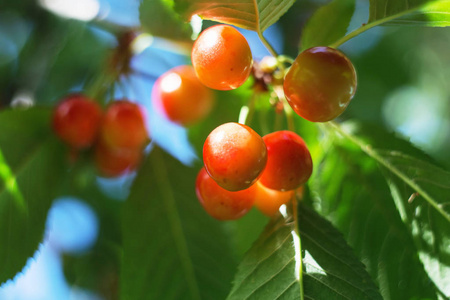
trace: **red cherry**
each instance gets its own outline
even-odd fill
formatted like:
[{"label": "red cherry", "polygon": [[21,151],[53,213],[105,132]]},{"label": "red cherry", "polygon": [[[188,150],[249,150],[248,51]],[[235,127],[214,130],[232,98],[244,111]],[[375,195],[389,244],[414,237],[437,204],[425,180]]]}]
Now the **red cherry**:
[{"label": "red cherry", "polygon": [[174,68],[163,74],[154,84],[152,92],[152,100],[156,109],[170,120],[183,126],[187,126],[199,121],[209,114],[214,104],[214,99],[212,91],[202,84],[196,76],[193,67],[186,65],[182,65]]},{"label": "red cherry", "polygon": [[81,149],[89,147],[93,144],[98,134],[102,112],[101,107],[95,102],[85,96],[76,94],[68,96],[58,103],[53,112],[52,127],[56,134],[65,142],[73,148]]},{"label": "red cherry", "polygon": [[208,214],[219,220],[234,220],[239,218],[246,214],[251,209],[254,202],[256,190],[253,186],[247,189],[241,191],[233,192],[224,189],[217,184],[208,174],[203,167],[197,175],[196,184],[196,192],[198,199]]},{"label": "red cherry", "polygon": [[119,100],[111,103],[106,110],[102,122],[100,134],[101,134],[102,141],[108,148],[126,148],[141,149],[148,139],[148,135],[145,122],[145,114],[143,108],[138,104],[125,100]]},{"label": "red cherry", "polygon": [[271,133],[263,137],[265,143],[267,148],[268,157],[266,166],[260,178],[260,182],[265,186],[271,189],[283,191],[292,190],[296,189],[307,181],[311,175],[312,171],[312,161],[310,153],[302,138],[293,132],[284,130]]},{"label": "red cherry", "polygon": [[210,133],[205,142],[203,148],[203,158],[205,167],[209,175],[222,187],[230,191],[236,191],[245,189],[251,186],[258,178],[266,165],[267,155],[267,150],[262,138],[252,129],[248,126],[242,124],[230,122],[219,126]]},{"label": "red cherry", "polygon": [[315,122],[325,122],[333,119],[340,115],[346,108],[356,92],[357,80],[355,70],[350,60],[340,51],[329,47],[315,47],[306,50],[300,53],[285,76],[284,85],[284,89],[285,95],[289,103],[295,112],[307,120]]},{"label": "red cherry", "polygon": [[252,57],[251,50],[244,36],[238,30],[231,26],[227,25],[217,25],[206,29],[199,36],[194,44],[191,57],[192,63],[198,77],[202,83],[211,88],[219,90],[228,90],[235,89],[243,84],[249,76],[251,71],[253,62]]}]

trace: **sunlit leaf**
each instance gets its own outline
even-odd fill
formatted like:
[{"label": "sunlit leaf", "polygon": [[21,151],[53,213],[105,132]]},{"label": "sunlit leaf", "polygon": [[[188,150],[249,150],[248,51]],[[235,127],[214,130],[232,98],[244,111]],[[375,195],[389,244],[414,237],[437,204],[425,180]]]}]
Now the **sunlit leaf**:
[{"label": "sunlit leaf", "polygon": [[298,219],[299,229],[301,240],[303,253],[304,275],[304,291],[306,299],[382,299],[382,298],[364,266],[355,255],[353,250],[348,246],[341,233],[337,230],[327,221],[306,206],[302,205],[299,209]]},{"label": "sunlit leaf", "polygon": [[[449,20],[448,14],[449,0],[443,0],[432,1],[428,0],[409,0],[405,1],[399,0],[370,0],[370,13],[368,23],[386,19],[386,21],[390,21],[396,18],[413,13],[408,18],[411,23],[414,22],[418,25],[426,25],[433,26],[433,22],[428,23],[427,19],[427,15],[430,15],[428,20],[431,21],[435,18],[442,20]],[[421,13],[416,13],[415,10],[421,11]]]},{"label": "sunlit leaf", "polygon": [[195,180],[197,173],[196,169],[186,167],[158,148],[154,148],[138,173],[124,208],[123,229],[123,255],[121,275],[121,296],[125,299],[219,299],[224,297],[230,288],[231,278],[236,266],[222,223],[213,219],[203,210],[195,196]]},{"label": "sunlit leaf", "polygon": [[4,110],[0,114],[0,174],[0,283],[10,279],[24,267],[27,259],[33,255],[43,238],[47,213],[56,194],[60,181],[64,174],[64,152],[59,141],[55,141],[49,128],[50,110],[31,109],[26,111],[16,110]]},{"label": "sunlit leaf", "polygon": [[443,27],[450,26],[450,1],[432,1],[426,4],[419,9],[402,17],[393,20],[388,23],[394,25],[424,25],[434,27]]},{"label": "sunlit leaf", "polygon": [[240,265],[233,281],[233,288],[227,299],[229,300],[238,299],[275,299],[279,298],[290,299],[300,299],[300,285],[298,269],[296,265],[300,259],[300,253],[296,253],[296,250],[294,246],[295,224],[292,220],[286,220],[280,216],[278,218],[269,223],[264,231],[246,255]]},{"label": "sunlit leaf", "polygon": [[174,0],[176,10],[185,17],[188,21],[191,16],[196,14],[205,19],[212,20],[233,25],[258,32],[262,32],[277,21],[293,4],[295,0],[222,0],[214,1],[192,0]]},{"label": "sunlit leaf", "polygon": [[[240,265],[234,281],[233,289],[227,299],[370,299],[382,299],[363,265],[356,257],[339,232],[329,223],[305,205],[300,205],[298,211],[298,220],[294,221],[296,217],[278,217],[270,223],[260,237],[246,255]],[[303,262],[302,272],[300,272],[300,266]],[[299,238],[297,231],[300,235],[301,244]],[[298,224],[298,232],[295,228]]]},{"label": "sunlit leaf", "polygon": [[340,39],[331,44],[332,47],[336,47],[354,37],[375,26],[386,24],[405,25],[415,25],[435,27],[440,27],[449,26],[450,22],[450,16],[449,12],[450,2],[449,0],[407,0],[370,0],[369,15],[368,21],[361,26]]}]

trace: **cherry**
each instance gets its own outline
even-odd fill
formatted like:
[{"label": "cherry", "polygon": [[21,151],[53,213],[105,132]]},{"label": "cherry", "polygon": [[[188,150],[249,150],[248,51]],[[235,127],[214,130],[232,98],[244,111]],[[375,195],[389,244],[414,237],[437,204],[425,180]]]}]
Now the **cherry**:
[{"label": "cherry", "polygon": [[215,25],[203,31],[197,39],[193,46],[191,58],[193,66],[198,77],[202,83],[211,88],[219,90],[228,90],[235,89],[243,84],[249,76],[252,68],[252,56],[250,48],[244,36],[236,29],[228,25]]},{"label": "cherry", "polygon": [[239,218],[246,214],[252,207],[254,202],[256,190],[253,186],[247,189],[241,191],[233,192],[224,189],[217,184],[208,174],[203,167],[197,175],[196,184],[196,193],[199,201],[206,211],[213,217],[219,220],[234,220]]},{"label": "cherry", "polygon": [[267,148],[267,164],[260,178],[260,182],[265,186],[271,189],[283,191],[293,190],[297,188],[308,180],[312,173],[312,161],[310,153],[302,138],[293,132],[285,130],[274,132],[264,136],[263,139]]},{"label": "cherry", "polygon": [[278,211],[281,205],[285,204],[295,196],[295,190],[283,191],[276,190],[270,189],[266,187],[259,181],[258,181],[253,185],[257,187],[256,192],[254,205],[264,214],[271,217],[275,215]]},{"label": "cherry", "polygon": [[54,131],[62,140],[72,147],[78,149],[87,148],[93,144],[97,136],[99,130],[102,113],[101,107],[95,102],[83,95],[76,94],[65,97],[61,102],[59,102],[56,106],[53,112],[52,125]]},{"label": "cherry", "polygon": [[262,138],[252,129],[245,125],[231,122],[221,125],[212,131],[208,136],[203,147],[203,158],[205,167],[209,175],[222,187],[230,191],[236,191],[245,189],[251,186],[258,178],[266,165],[267,157],[267,150]]},{"label": "cherry", "polygon": [[152,91],[152,100],[156,109],[170,120],[183,126],[187,126],[201,120],[209,114],[213,106],[214,100],[212,91],[207,88],[198,79],[192,66],[184,65],[173,68],[165,73],[156,81]]},{"label": "cherry", "polygon": [[100,142],[96,144],[95,151],[95,164],[99,172],[102,176],[109,177],[114,177],[126,174],[136,169],[142,158],[142,149],[138,148],[133,149],[119,148],[111,148],[107,146],[104,143]]},{"label": "cherry", "polygon": [[100,134],[102,141],[107,147],[111,148],[140,149],[146,142],[148,138],[148,135],[146,127],[144,110],[138,104],[125,100],[113,101],[107,108],[103,117]]},{"label": "cherry", "polygon": [[356,92],[357,80],[355,70],[350,60],[341,52],[335,49],[328,47],[313,47],[300,53],[285,76],[284,85],[284,89],[285,95],[290,105],[297,114],[310,121],[317,122],[325,122],[333,119],[340,115],[346,108]]}]

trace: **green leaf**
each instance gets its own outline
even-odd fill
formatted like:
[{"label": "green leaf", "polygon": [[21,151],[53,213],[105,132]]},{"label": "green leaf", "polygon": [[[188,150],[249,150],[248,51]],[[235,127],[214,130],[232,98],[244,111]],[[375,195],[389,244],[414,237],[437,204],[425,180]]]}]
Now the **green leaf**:
[{"label": "green leaf", "polygon": [[348,246],[341,233],[331,225],[331,224],[305,205],[299,206],[299,214],[298,223],[302,246],[304,253],[303,258],[304,270],[304,291],[306,299],[382,299],[382,298],[364,266],[355,255],[353,250]]},{"label": "green leaf", "polygon": [[415,25],[437,27],[449,26],[450,22],[450,16],[449,11],[450,5],[448,0],[405,0],[370,0],[369,15],[368,21],[360,27],[333,43],[329,45],[335,48],[339,46],[354,37],[376,26],[384,24],[399,25]]},{"label": "green leaf", "polygon": [[[427,11],[426,7],[433,8],[435,9],[427,10],[431,13],[444,13],[448,12],[449,1],[447,0],[429,1],[431,0],[409,0],[405,1],[399,0],[385,0],[381,1],[377,0],[370,0],[370,4],[369,17],[368,23],[369,23],[385,19],[389,19],[385,21],[389,21],[404,15],[409,14],[419,9],[421,10],[424,9],[423,13],[425,16]],[[430,25],[425,20],[422,25]],[[414,17],[410,16],[410,20],[414,20]],[[416,19],[417,23],[421,20],[420,19]],[[446,18],[448,21],[449,17]]]},{"label": "green leaf", "polygon": [[195,14],[199,15],[203,19],[211,20],[234,25],[243,28],[259,32],[265,31],[268,27],[276,22],[293,4],[295,0],[221,0],[213,1],[191,0],[175,0],[175,9],[188,20]]},{"label": "green leaf", "polygon": [[411,13],[399,18],[397,18],[389,22],[390,25],[423,25],[433,27],[443,27],[450,26],[450,1],[433,1],[426,4],[419,9]]},{"label": "green leaf", "polygon": [[269,223],[264,231],[246,255],[240,264],[234,280],[233,287],[227,299],[229,300],[254,299],[275,299],[279,298],[288,299],[300,299],[300,289],[299,274],[296,270],[296,264],[300,259],[300,253],[295,251],[293,234],[297,237],[295,230],[295,223],[280,216]]},{"label": "green leaf", "polygon": [[[385,171],[398,211],[403,221],[407,226],[413,239],[421,260],[430,277],[439,289],[449,297],[450,293],[448,282],[448,274],[450,274],[450,183],[450,173],[443,170],[425,161],[403,154],[398,151],[387,151],[382,149],[387,146],[376,144],[377,139],[372,139],[373,145],[353,134],[348,127],[341,127],[337,125],[331,125],[341,134],[360,147],[369,156],[381,165]],[[417,152],[411,144],[407,153]],[[362,132],[370,138],[372,131]]]},{"label": "green leaf", "polygon": [[60,180],[64,175],[64,152],[59,142],[52,138],[52,134],[49,129],[50,110],[31,109],[26,111],[16,110],[5,110],[0,113],[0,166],[0,283],[10,279],[25,266],[26,260],[34,254],[43,238],[47,213],[55,196]]},{"label": "green leaf", "polygon": [[355,0],[333,0],[333,1],[324,6],[320,7],[312,16],[306,24],[303,30],[300,45],[301,51],[316,46],[326,46],[336,41],[344,36],[349,25],[355,9]]},{"label": "green leaf", "polygon": [[[386,182],[375,161],[363,153],[360,149],[346,139],[337,138],[333,135],[327,135],[321,144],[323,153],[321,157],[314,161],[316,167],[310,183],[314,197],[312,201],[322,215],[327,216],[339,230],[345,234],[345,238],[355,251],[358,257],[363,261],[372,277],[376,282],[384,299],[436,299],[434,286],[429,282],[429,278],[418,258],[416,248],[409,232],[402,222],[391,196]],[[380,132],[380,137],[384,135],[386,144],[391,145],[385,132]],[[406,143],[398,143],[404,146]]]},{"label": "green leaf", "polygon": [[[263,233],[244,258],[238,269],[232,291],[227,299],[361,299],[381,299],[381,298],[363,265],[356,257],[341,235],[331,224],[305,205],[300,205],[298,211],[298,219],[295,223],[295,217],[287,217],[286,219],[281,216],[270,222]],[[295,227],[297,222],[301,241],[301,250],[297,231]],[[301,274],[299,266],[302,260],[303,264],[303,271]],[[302,259],[300,257],[300,250],[302,254]],[[301,280],[303,275],[303,284]]]},{"label": "green leaf", "polygon": [[171,39],[184,40],[190,40],[193,32],[191,26],[183,21],[180,17],[174,10],[174,0],[143,0],[140,5],[139,10],[139,14],[141,25],[143,29],[153,35]]},{"label": "green leaf", "polygon": [[212,219],[202,208],[195,196],[195,188],[196,170],[184,166],[158,148],[154,148],[142,166],[131,189],[130,195],[126,202],[123,220],[123,254],[121,278],[121,294],[123,299],[223,299],[230,288],[230,282],[236,265],[224,229],[224,223]]},{"label": "green leaf", "polygon": [[450,298],[450,221],[449,217],[450,209],[450,173],[425,162],[416,159],[396,152],[384,153],[379,153],[388,161],[390,165],[394,165],[414,183],[415,187],[413,187],[400,177],[386,169],[386,172],[395,202],[403,220],[410,230],[415,242],[421,260],[430,277],[436,285],[446,296]]}]

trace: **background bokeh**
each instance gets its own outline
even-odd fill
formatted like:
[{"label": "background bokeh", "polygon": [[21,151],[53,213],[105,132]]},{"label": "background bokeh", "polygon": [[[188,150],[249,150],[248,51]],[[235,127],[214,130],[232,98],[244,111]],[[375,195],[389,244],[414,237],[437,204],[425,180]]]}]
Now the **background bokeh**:
[{"label": "background bokeh", "polygon": [[[114,33],[123,28],[139,28],[139,0],[134,0],[32,0],[12,1],[2,0],[0,4],[0,108],[36,105],[50,106],[71,91],[81,91],[86,82],[103,70],[103,58],[117,43]],[[450,54],[450,28],[380,27],[369,30],[340,47],[356,65],[359,83],[357,94],[341,119],[356,119],[394,131],[408,139],[429,154],[441,165],[450,167]],[[40,247],[20,274],[0,287],[0,299],[10,300],[95,299],[100,297],[87,290],[71,287],[63,271],[62,262],[69,256],[89,252],[102,232],[98,214],[83,198],[68,195],[55,201],[48,217],[46,234]],[[148,125],[154,142],[189,166],[199,160],[198,151],[189,144],[186,129],[169,122],[152,110],[150,98],[152,85],[159,75],[177,65],[189,63],[186,49],[175,43],[147,35],[140,38],[132,65],[136,72],[118,83],[114,93],[115,98],[127,97],[144,105],[149,112]],[[279,52],[295,58],[302,28],[308,18],[324,1],[297,1],[287,14],[264,34]],[[120,203],[125,199],[134,174],[114,179],[96,178],[95,183],[106,197]],[[243,31],[251,46],[255,60],[268,54],[254,32]],[[368,5],[366,1],[357,1],[357,11],[348,30],[358,27],[367,19]]]}]

